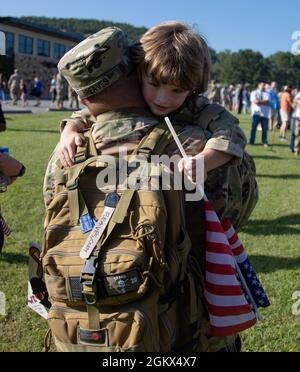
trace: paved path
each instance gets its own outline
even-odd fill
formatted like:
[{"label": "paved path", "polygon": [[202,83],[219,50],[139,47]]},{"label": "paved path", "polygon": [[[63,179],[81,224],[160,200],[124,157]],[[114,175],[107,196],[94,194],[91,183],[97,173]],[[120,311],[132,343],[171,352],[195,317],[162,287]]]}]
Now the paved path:
[{"label": "paved path", "polygon": [[[16,106],[12,105],[11,101],[6,101],[4,104],[2,101],[2,109],[5,115],[6,114],[21,114],[26,113],[31,114],[38,114],[42,113],[49,112],[50,105],[50,101],[48,100],[43,100],[41,101],[41,105],[39,107],[35,107],[35,103],[37,103],[33,100],[29,100],[28,102],[28,106],[24,107],[23,108],[22,104],[20,100]],[[64,105],[66,108],[66,110],[50,110],[53,111],[75,111],[75,109],[69,109],[68,101],[64,101]],[[79,108],[83,108],[82,104]]]}]

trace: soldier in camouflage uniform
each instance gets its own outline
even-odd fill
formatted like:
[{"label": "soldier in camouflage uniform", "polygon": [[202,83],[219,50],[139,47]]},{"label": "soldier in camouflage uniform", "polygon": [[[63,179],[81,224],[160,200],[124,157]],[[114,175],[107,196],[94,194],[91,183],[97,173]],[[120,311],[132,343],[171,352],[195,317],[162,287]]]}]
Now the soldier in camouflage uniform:
[{"label": "soldier in camouflage uniform", "polygon": [[[90,113],[86,110],[74,114],[64,131],[79,131],[92,126],[93,137],[100,154],[115,154],[120,145],[126,145],[129,149],[134,147],[145,134],[158,122],[156,118],[152,116],[144,105],[142,97],[135,96],[135,102],[133,106],[128,94],[128,108],[120,110],[115,101],[109,107],[108,100],[114,101],[117,91],[122,97],[121,87],[118,83],[131,69],[127,46],[123,42],[123,37],[118,38],[117,33],[112,37],[112,29],[108,29],[99,34],[94,35],[65,56],[58,67],[83,101],[89,104]],[[241,202],[240,195],[247,196],[247,190],[241,190],[244,185],[242,178],[246,175],[243,168],[246,157],[243,150],[245,143],[245,137],[239,128],[237,120],[230,115],[225,109],[218,110],[218,115],[209,116],[204,120],[204,113],[209,104],[205,98],[195,95],[189,98],[184,106],[171,117],[174,123],[184,123],[180,136],[185,148],[190,155],[196,155],[204,149],[207,145],[230,154],[233,158],[231,162],[222,167],[211,172],[208,176],[206,191],[209,197],[213,199],[215,206],[221,217],[230,216],[230,209],[228,205],[233,206],[234,215],[233,222],[237,227],[241,222]],[[200,220],[204,221],[203,209],[200,203],[193,204],[192,208],[187,207],[187,219],[192,228],[190,233],[195,249],[198,253],[200,259],[203,259],[204,251],[203,228],[199,229]],[[53,174],[57,152],[49,163],[48,172],[45,179],[44,192],[46,204],[50,203],[53,192]],[[126,88],[131,94],[138,89],[138,82],[135,74],[131,74],[128,78]],[[232,340],[219,339],[212,349],[217,350],[232,342]],[[89,97],[95,97],[102,92],[107,93],[101,98],[105,101],[95,105],[93,101],[89,101]],[[178,149],[171,143],[167,150],[168,154],[174,153]],[[107,41],[104,47],[99,41],[99,37]],[[115,51],[113,58],[107,51]],[[66,126],[66,120],[62,124],[62,129]],[[124,107],[124,100],[122,105],[119,101],[119,107]],[[141,107],[135,110],[129,107]],[[238,195],[238,200],[233,199]],[[131,84],[132,90],[127,84]],[[202,122],[206,124],[203,128]]]},{"label": "soldier in camouflage uniform", "polygon": [[13,105],[17,105],[17,104],[19,97],[20,75],[19,77],[19,74],[17,69],[13,72],[15,73],[11,75],[8,82],[8,86],[10,90],[10,96],[12,100]]},{"label": "soldier in camouflage uniform", "polygon": [[69,84],[68,89],[69,108],[72,109],[73,109],[73,105],[75,104],[75,109],[78,110],[79,110],[79,104],[78,97],[77,93],[73,90],[71,86]]},{"label": "soldier in camouflage uniform", "polygon": [[63,76],[59,73],[58,72],[56,80],[57,98],[56,103],[57,101],[57,108],[61,110],[62,109],[64,108],[65,89],[65,85]]}]

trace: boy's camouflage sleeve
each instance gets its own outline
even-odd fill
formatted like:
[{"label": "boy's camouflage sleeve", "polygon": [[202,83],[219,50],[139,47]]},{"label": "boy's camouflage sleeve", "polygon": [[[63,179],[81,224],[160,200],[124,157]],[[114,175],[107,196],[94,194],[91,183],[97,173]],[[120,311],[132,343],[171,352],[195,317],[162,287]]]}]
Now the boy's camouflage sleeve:
[{"label": "boy's camouflage sleeve", "polygon": [[72,123],[82,122],[85,126],[86,129],[91,128],[94,123],[96,122],[96,118],[90,114],[89,110],[86,107],[85,109],[72,113],[71,117],[66,119],[63,119],[60,124],[60,131],[62,132],[64,129],[67,123],[69,124]]},{"label": "boy's camouflage sleeve", "polygon": [[[207,130],[211,133],[211,138],[207,141],[206,148],[208,148],[223,152],[233,156],[239,159],[242,159],[247,142],[247,139],[243,131],[239,125],[239,120],[224,108],[218,105],[210,104],[207,98],[202,96],[192,99],[189,104],[190,110],[192,107],[193,113],[194,123],[200,125],[205,125]],[[217,115],[207,122],[203,124],[203,113],[206,107],[213,107],[220,112]]]},{"label": "boy's camouflage sleeve", "polygon": [[[194,95],[181,110],[173,115],[173,118],[180,123],[196,125],[201,127],[205,132],[209,134],[205,148],[212,149],[226,153],[235,157],[234,161],[238,162],[242,159],[247,142],[246,136],[241,128],[240,128],[238,119],[232,115],[224,108],[217,105],[210,104],[207,98],[203,96],[194,97]],[[218,113],[213,115],[209,120],[207,117],[207,107],[211,112],[218,111]]]},{"label": "boy's camouflage sleeve", "polygon": [[212,149],[223,152],[236,157],[242,159],[247,142],[247,139],[242,129],[240,128],[238,119],[231,115],[228,111],[224,110],[216,121],[211,121],[208,126],[208,130],[212,133],[212,137],[208,141],[205,148]]}]

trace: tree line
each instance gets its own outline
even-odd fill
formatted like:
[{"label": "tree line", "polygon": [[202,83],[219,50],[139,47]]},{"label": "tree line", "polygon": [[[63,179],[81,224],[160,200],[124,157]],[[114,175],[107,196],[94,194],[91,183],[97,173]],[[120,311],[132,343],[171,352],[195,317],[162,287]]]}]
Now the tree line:
[{"label": "tree line", "polygon": [[[264,57],[261,53],[249,49],[241,50],[234,52],[227,50],[218,53],[211,48],[212,62],[212,78],[226,84],[248,83],[254,86],[261,81],[277,81],[279,87],[286,85],[300,88],[300,55],[296,56],[288,52],[278,52],[268,57]],[[123,29],[128,38],[132,43],[136,42],[147,29],[144,27],[135,27],[126,23],[117,23],[109,21],[90,19],[80,20],[82,19],[67,18],[27,17],[20,17],[24,20],[35,23],[69,31],[82,33],[87,36],[96,32],[103,28],[110,26],[116,26]]]},{"label": "tree line", "polygon": [[228,50],[218,53],[212,52],[213,61],[212,74],[213,79],[218,80],[225,84],[250,83],[253,88],[255,86],[262,81],[266,82],[277,81],[279,89],[286,85],[296,88],[300,88],[300,55],[294,55],[288,52],[278,52],[265,58],[261,53],[248,49],[232,52]]},{"label": "tree line", "polygon": [[143,33],[147,32],[147,28],[143,27],[135,27],[129,24],[125,23],[117,23],[110,21],[91,19],[60,18],[37,17],[33,16],[24,16],[19,19],[37,24],[71,32],[75,32],[84,34],[86,36],[93,34],[97,32],[103,28],[114,26],[121,28],[124,32],[131,43],[137,42]]}]

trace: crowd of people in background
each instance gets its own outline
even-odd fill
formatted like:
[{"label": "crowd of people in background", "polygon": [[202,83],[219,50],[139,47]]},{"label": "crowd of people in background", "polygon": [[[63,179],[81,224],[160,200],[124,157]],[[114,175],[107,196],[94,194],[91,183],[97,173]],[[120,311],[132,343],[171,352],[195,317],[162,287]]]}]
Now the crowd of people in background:
[{"label": "crowd of people in background", "polygon": [[68,98],[69,108],[72,109],[79,109],[79,103],[77,95],[68,85],[67,83],[60,74],[53,75],[50,81],[48,87],[44,87],[39,77],[40,76],[34,76],[29,88],[25,80],[16,68],[14,72],[6,82],[4,75],[0,72],[0,101],[2,104],[6,102],[7,95],[5,93],[9,94],[12,105],[17,106],[20,100],[22,107],[28,107],[28,99],[31,98],[35,100],[34,106],[36,107],[40,106],[42,97],[49,99],[50,96],[50,108],[61,110],[65,109],[64,102]]},{"label": "crowd of people in background", "polygon": [[40,106],[41,102],[41,98],[43,93],[43,87],[41,82],[38,76],[35,76],[32,80],[31,86],[29,91],[25,80],[19,73],[19,72],[16,68],[12,74],[9,79],[7,83],[5,80],[3,74],[0,73],[0,101],[5,104],[6,99],[5,90],[9,91],[10,98],[14,106],[18,105],[20,99],[23,107],[28,106],[28,97],[30,96],[34,98],[36,102],[35,105],[36,107]]},{"label": "crowd of people in background", "polygon": [[251,114],[252,119],[249,145],[255,145],[256,135],[258,128],[262,133],[262,138],[261,142],[263,146],[269,147],[268,136],[269,132],[273,133],[278,127],[279,131],[279,138],[281,142],[288,142],[287,133],[288,129],[291,129],[290,149],[295,155],[300,156],[300,91],[289,86],[285,86],[279,92],[275,81],[268,84],[264,82],[260,82],[254,90],[250,91],[250,84],[241,84],[226,86],[217,81],[212,81],[209,89],[207,95],[211,102],[220,104],[237,114]]}]

